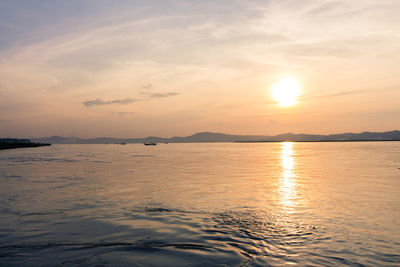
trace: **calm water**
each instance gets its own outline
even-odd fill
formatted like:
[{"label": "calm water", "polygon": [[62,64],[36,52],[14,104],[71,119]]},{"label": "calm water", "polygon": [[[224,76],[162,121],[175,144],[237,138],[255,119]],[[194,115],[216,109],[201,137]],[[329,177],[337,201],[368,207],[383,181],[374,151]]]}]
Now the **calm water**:
[{"label": "calm water", "polygon": [[355,143],[262,143],[258,144],[226,143],[186,144],[163,144],[153,147],[136,144],[120,145],[68,145],[0,151],[0,266],[51,265],[165,266],[226,266],[335,265],[400,266],[400,142],[359,142]]}]

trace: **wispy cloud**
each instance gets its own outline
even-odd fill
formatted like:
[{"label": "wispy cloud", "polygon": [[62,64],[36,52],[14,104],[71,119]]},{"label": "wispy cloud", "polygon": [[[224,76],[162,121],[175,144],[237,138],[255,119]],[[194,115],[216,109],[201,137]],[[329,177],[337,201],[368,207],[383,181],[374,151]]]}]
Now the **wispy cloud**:
[{"label": "wispy cloud", "polygon": [[123,116],[128,116],[136,114],[133,112],[118,112],[117,115],[122,117]]},{"label": "wispy cloud", "polygon": [[300,97],[301,101],[302,100],[308,101],[307,100],[319,99],[344,96],[358,94],[373,93],[377,93],[382,92],[383,89],[385,92],[396,91],[400,89],[397,87],[387,87],[385,88],[381,88],[365,89],[353,90],[337,92],[325,94],[319,94],[318,91],[306,94]]},{"label": "wispy cloud", "polygon": [[146,90],[150,90],[152,88],[152,84],[148,83],[142,86],[142,88]]},{"label": "wispy cloud", "polygon": [[145,95],[152,98],[163,98],[175,96],[179,95],[179,93],[175,92],[159,93],[142,92],[140,93],[143,95]]},{"label": "wispy cloud", "polygon": [[320,94],[310,93],[302,96],[301,99],[304,100],[310,100],[324,98],[337,97],[349,95],[362,93],[372,91],[370,90],[353,90],[349,91],[346,91],[334,93],[326,94]]},{"label": "wispy cloud", "polygon": [[83,102],[83,105],[87,107],[103,105],[111,105],[118,104],[125,105],[133,103],[138,101],[137,99],[127,98],[123,99],[119,99],[108,101],[100,100],[102,99],[88,100]]},{"label": "wispy cloud", "polygon": [[142,88],[143,89],[140,93],[140,94],[153,98],[163,98],[175,96],[179,95],[179,93],[175,92],[165,92],[167,93],[152,92],[153,85],[150,83],[148,83],[142,86]]}]

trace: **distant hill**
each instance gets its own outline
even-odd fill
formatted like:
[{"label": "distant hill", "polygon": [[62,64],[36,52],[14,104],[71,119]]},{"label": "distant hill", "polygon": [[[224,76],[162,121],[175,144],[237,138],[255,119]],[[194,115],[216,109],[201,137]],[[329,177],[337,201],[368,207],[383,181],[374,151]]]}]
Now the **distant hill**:
[{"label": "distant hill", "polygon": [[42,138],[32,138],[31,141],[38,143],[63,144],[84,144],[129,143],[146,143],[150,142],[161,143],[167,142],[172,143],[187,143],[210,142],[280,142],[284,141],[303,142],[323,142],[346,141],[400,141],[400,131],[394,130],[395,131],[381,132],[346,133],[340,134],[325,135],[297,134],[289,133],[272,136],[242,135],[232,135],[220,133],[206,132],[202,132],[184,137],[179,137],[165,138],[152,136],[144,138],[111,138],[105,137],[82,139],[84,138],[54,136]]}]

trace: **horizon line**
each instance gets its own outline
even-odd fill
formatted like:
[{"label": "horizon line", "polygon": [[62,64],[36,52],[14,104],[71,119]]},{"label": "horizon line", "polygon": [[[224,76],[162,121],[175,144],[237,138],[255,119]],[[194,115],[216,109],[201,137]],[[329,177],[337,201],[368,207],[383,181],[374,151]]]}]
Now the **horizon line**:
[{"label": "horizon line", "polygon": [[[26,139],[36,139],[45,138],[58,137],[66,138],[89,139],[98,139],[102,138],[123,139],[141,139],[154,137],[155,138],[162,138],[169,139],[178,137],[188,137],[193,136],[197,134],[207,134],[205,133],[213,134],[217,134],[235,136],[254,136],[273,137],[290,134],[295,135],[308,135],[323,136],[327,136],[343,134],[352,134],[375,133],[380,133],[395,132],[400,131],[399,129],[392,129],[394,130],[382,131],[367,131],[369,130],[358,132],[342,132],[325,134],[307,133],[302,133],[286,132],[273,135],[265,134],[236,134],[219,132],[205,131],[196,132],[192,134],[179,136],[177,135],[169,137],[165,137],[153,135],[149,135],[144,137],[112,137],[108,136],[88,137],[66,136],[58,135],[54,135],[38,137],[26,137]],[[14,137],[0,137],[1,138],[16,138]]]}]

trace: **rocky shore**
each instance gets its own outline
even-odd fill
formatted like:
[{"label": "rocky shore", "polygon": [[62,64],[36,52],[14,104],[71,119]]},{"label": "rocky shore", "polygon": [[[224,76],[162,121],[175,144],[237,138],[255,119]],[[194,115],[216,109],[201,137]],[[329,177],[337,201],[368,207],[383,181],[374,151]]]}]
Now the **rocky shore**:
[{"label": "rocky shore", "polygon": [[44,143],[36,143],[32,142],[28,139],[24,139],[6,138],[0,138],[0,150],[5,149],[10,149],[21,148],[32,147],[49,146],[52,144]]}]

